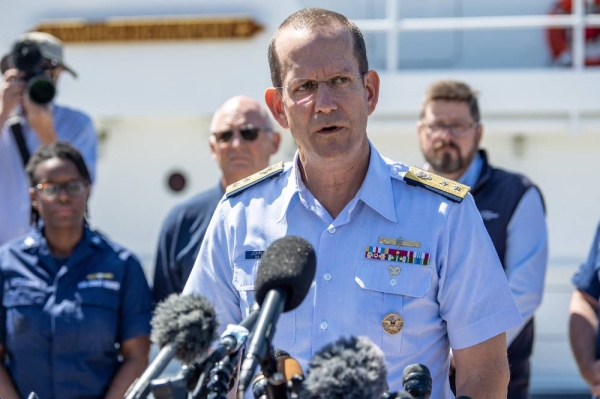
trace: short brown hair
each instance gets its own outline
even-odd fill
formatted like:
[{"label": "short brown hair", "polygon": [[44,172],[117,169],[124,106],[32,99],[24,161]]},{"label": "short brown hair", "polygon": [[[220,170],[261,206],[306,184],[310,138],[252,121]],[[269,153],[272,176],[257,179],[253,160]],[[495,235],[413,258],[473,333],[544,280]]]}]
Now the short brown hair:
[{"label": "short brown hair", "polygon": [[481,117],[478,102],[478,93],[472,89],[464,82],[453,80],[441,80],[432,84],[427,90],[421,106],[420,120],[425,116],[425,110],[429,103],[439,100],[442,101],[449,101],[462,102],[466,103],[469,107],[472,118],[476,123],[480,122]]},{"label": "short brown hair", "polygon": [[313,28],[319,26],[327,26],[333,23],[337,23],[347,28],[353,37],[354,53],[356,59],[358,63],[359,72],[363,74],[368,72],[368,64],[366,47],[363,35],[357,25],[347,19],[344,15],[328,10],[320,8],[305,8],[290,15],[277,29],[270,40],[268,51],[268,57],[273,87],[282,87],[281,66],[276,51],[276,41],[282,31],[288,28],[299,29]]}]

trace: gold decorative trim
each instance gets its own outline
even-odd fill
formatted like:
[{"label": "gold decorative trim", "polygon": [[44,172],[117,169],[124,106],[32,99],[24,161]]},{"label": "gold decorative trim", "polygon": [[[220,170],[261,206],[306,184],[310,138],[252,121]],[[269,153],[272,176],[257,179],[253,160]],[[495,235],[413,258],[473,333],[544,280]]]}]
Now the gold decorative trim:
[{"label": "gold decorative trim", "polygon": [[43,21],[32,30],[49,33],[68,43],[97,42],[165,41],[170,40],[225,39],[248,38],[263,30],[263,26],[247,16],[238,18],[196,18],[164,19],[160,18],[152,19],[114,19],[100,22],[78,21],[63,21],[59,22]]},{"label": "gold decorative trim", "polygon": [[405,174],[404,179],[408,184],[419,186],[438,193],[456,202],[461,202],[467,195],[471,188],[468,186],[440,176],[419,168],[411,166],[408,172]]}]

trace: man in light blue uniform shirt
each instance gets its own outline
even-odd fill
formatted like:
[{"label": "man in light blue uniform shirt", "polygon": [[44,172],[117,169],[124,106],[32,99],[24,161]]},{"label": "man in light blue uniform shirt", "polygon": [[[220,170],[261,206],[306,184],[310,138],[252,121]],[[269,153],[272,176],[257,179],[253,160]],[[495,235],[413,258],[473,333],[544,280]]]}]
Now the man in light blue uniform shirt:
[{"label": "man in light blue uniform shirt", "polygon": [[458,394],[487,399],[505,398],[509,375],[506,353],[505,331],[522,323],[495,251],[467,187],[383,158],[367,139],[366,122],[378,103],[379,75],[369,70],[362,32],[340,14],[321,9],[304,9],[290,16],[276,31],[268,48],[273,85],[264,95],[272,114],[282,127],[289,128],[299,147],[292,163],[276,165],[228,188],[211,221],[195,265],[183,293],[203,293],[215,304],[221,326],[241,321],[254,301],[255,279],[262,252],[275,240],[284,236],[300,236],[312,243],[317,256],[316,279],[300,307],[279,317],[273,346],[288,351],[305,369],[314,352],[342,336],[366,335],[385,352],[391,391],[402,389],[402,370],[412,362],[428,365],[433,379],[432,398],[446,399],[453,397],[448,383],[449,351],[452,346],[457,365]]},{"label": "man in light blue uniform shirt", "polygon": [[426,92],[421,109],[421,118],[417,125],[421,148],[428,163],[427,169],[446,178],[456,180],[471,187],[471,192],[500,259],[517,305],[525,323],[507,332],[508,356],[511,374],[507,399],[525,399],[529,398],[530,358],[533,350],[534,332],[533,314],[541,304],[546,272],[548,252],[544,204],[540,191],[526,176],[494,167],[489,164],[486,151],[480,148],[483,130],[477,95],[466,83],[453,80],[442,80],[433,83]]},{"label": "man in light blue uniform shirt", "polygon": [[572,295],[570,306],[569,334],[571,348],[579,369],[580,374],[588,386],[595,399],[600,396],[600,348],[599,317],[600,281],[600,223],[594,237],[587,261],[582,264],[572,280],[576,288]]},{"label": "man in light blue uniform shirt", "polygon": [[[43,105],[39,105],[28,99],[21,71],[17,70],[12,64],[6,61],[7,70],[2,70],[3,80],[0,92],[0,184],[2,196],[0,202],[0,244],[24,234],[31,229],[29,222],[30,203],[27,180],[22,159],[17,142],[10,126],[13,123],[20,123],[24,142],[30,155],[41,145],[49,145],[59,140],[69,142],[80,151],[94,181],[97,155],[97,135],[91,119],[88,115],[78,110],[58,105],[53,102]],[[37,44],[44,61],[45,74],[56,84],[62,72],[66,71],[76,76],[75,72],[64,63],[62,43],[54,36],[40,32],[29,32],[18,39],[19,43],[27,41]]]}]

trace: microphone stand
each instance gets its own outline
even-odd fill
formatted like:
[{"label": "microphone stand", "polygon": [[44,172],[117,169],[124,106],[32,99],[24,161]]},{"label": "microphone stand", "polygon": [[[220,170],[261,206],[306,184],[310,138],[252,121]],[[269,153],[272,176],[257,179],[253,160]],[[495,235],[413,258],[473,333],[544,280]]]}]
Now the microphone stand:
[{"label": "microphone stand", "polygon": [[270,344],[269,343],[267,350],[267,355],[262,360],[260,364],[262,372],[266,381],[265,391],[267,399],[288,399],[289,395],[286,378],[278,369],[278,363]]},{"label": "microphone stand", "polygon": [[[238,361],[240,351],[236,351],[215,364],[215,366],[211,369],[208,382],[206,386],[208,393],[207,399],[227,399],[227,393],[231,387],[230,388],[231,377]],[[194,393],[193,399],[197,398]]]},{"label": "microphone stand", "polygon": [[152,393],[155,399],[188,399],[188,392],[191,392],[195,388],[196,384],[199,379],[203,369],[205,368],[206,361],[202,363],[196,362],[190,365],[183,365],[182,369],[179,374],[173,377],[169,377],[152,380],[150,384]]}]

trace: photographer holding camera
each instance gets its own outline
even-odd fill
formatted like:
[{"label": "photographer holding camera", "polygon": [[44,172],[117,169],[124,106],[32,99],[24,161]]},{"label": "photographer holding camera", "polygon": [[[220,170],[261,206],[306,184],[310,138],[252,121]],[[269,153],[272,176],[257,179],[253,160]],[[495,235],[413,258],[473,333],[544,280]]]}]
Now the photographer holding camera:
[{"label": "photographer holding camera", "polygon": [[24,167],[32,153],[41,145],[48,145],[59,140],[69,142],[81,152],[93,179],[95,175],[97,140],[96,132],[90,117],[81,111],[58,105],[53,102],[59,77],[64,70],[76,77],[76,73],[64,63],[62,42],[54,36],[41,32],[29,32],[20,37],[14,44],[9,55],[3,59],[2,66],[3,81],[0,91],[0,184],[3,194],[0,203],[0,244],[26,233],[31,227],[29,223],[28,183]]}]

